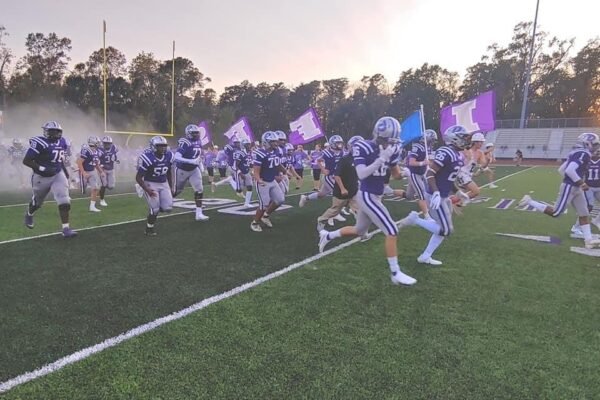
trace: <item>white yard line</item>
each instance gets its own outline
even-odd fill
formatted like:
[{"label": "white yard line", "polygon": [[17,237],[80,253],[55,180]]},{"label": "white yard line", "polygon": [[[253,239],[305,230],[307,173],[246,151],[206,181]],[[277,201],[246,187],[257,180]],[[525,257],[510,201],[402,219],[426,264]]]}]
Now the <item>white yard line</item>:
[{"label": "white yard line", "polygon": [[[186,308],[132,329],[126,332],[108,339],[98,344],[83,349],[33,371],[25,373],[0,384],[0,393],[6,392],[17,386],[44,376],[110,348],[138,336],[155,329],[165,324],[182,318],[190,314],[203,309],[210,305],[232,297],[287,273],[359,242],[361,238],[356,238],[325,251],[302,260],[287,267],[225,292],[200,301]],[[380,229],[371,233],[374,234],[379,233]]]},{"label": "white yard line", "polygon": [[[532,166],[527,168],[516,172],[505,176],[493,181],[494,185],[495,183],[509,178],[524,172],[529,171],[536,168],[538,166]],[[481,186],[479,187],[481,188],[485,188],[489,186],[491,184],[489,183]]]},{"label": "white yard line", "polygon": [[[20,203],[22,204],[17,204],[1,205],[0,208],[22,207],[26,206],[29,204],[27,203]],[[130,195],[134,195],[137,193],[133,192],[129,192],[131,193],[108,194],[104,196],[107,197],[113,197]],[[78,198],[72,198],[71,201],[85,200],[89,201],[90,197],[82,197]],[[54,202],[56,201],[53,200],[49,201],[45,201],[44,204],[56,203]]]},{"label": "white yard line", "polygon": [[[6,392],[17,386],[44,376],[98,353],[171,322],[182,318],[211,305],[239,294],[319,259],[339,251],[360,241],[359,237],[329,249],[322,253],[317,254],[302,260],[287,267],[225,292],[200,301],[186,308],[132,329],[126,332],[108,339],[98,344],[83,349],[33,371],[25,373],[0,384],[0,393]],[[85,230],[119,225],[146,220],[139,219],[100,226],[80,229]],[[495,181],[496,182],[512,177],[536,167],[532,167],[503,177]],[[210,208],[214,209],[222,207],[233,206],[233,204]],[[371,233],[372,235],[380,233],[380,229]],[[12,241],[26,240],[32,238],[25,238]],[[55,233],[37,237],[56,235]],[[298,195],[294,194],[287,197]],[[0,242],[2,244],[8,242]]]}]

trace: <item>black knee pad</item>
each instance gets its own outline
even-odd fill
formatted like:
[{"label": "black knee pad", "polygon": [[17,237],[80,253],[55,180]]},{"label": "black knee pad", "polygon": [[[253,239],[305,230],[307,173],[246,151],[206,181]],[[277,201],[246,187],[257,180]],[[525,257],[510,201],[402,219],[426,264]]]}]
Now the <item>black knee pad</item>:
[{"label": "black knee pad", "polygon": [[62,204],[58,205],[59,210],[70,211],[71,207],[72,206],[68,203],[66,204]]}]

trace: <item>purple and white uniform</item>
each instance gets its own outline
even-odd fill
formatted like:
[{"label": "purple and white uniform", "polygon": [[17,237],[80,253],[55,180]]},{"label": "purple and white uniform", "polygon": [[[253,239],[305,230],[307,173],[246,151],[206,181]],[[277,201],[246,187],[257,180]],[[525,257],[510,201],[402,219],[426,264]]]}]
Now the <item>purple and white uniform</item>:
[{"label": "purple and white uniform", "polygon": [[[100,175],[97,170],[96,166],[100,165],[101,150],[92,148],[86,145],[81,148],[80,157],[83,161],[82,163],[83,169],[88,175],[87,179],[83,179],[83,175],[80,176],[80,181],[82,185],[85,183],[86,186],[92,189],[99,189],[102,183]],[[80,171],[81,175],[83,173]]]},{"label": "purple and white uniform", "polygon": [[171,189],[168,184],[167,175],[170,171],[173,161],[173,154],[168,150],[160,159],[151,149],[147,149],[139,156],[137,173],[142,175],[144,181],[150,189],[158,194],[154,197],[150,197],[146,192],[144,195],[149,207],[151,214],[156,215],[161,211],[166,212],[171,211],[173,204],[173,199]]},{"label": "purple and white uniform", "polygon": [[[173,195],[176,196],[183,191],[187,182],[189,182],[195,193],[202,193],[203,191],[202,173],[198,164],[180,161],[176,161],[174,170],[173,181],[174,191]],[[178,141],[178,147],[175,153],[179,153],[181,157],[187,160],[196,160],[202,155],[202,148],[200,140],[191,140],[187,138],[180,138]]]},{"label": "purple and white uniform", "polygon": [[280,174],[281,156],[279,149],[256,149],[253,154],[253,165],[260,168],[260,177],[263,183],[255,182],[257,195],[260,209],[267,209],[271,201],[279,205],[284,202],[284,194],[275,178]]},{"label": "purple and white uniform", "polygon": [[553,217],[559,217],[566,209],[570,203],[576,210],[578,216],[589,216],[589,211],[586,197],[584,191],[575,182],[579,180],[584,180],[588,177],[588,173],[591,157],[590,152],[584,149],[576,149],[571,152],[566,161],[561,168],[564,174],[563,181],[560,186],[558,195],[554,207]]},{"label": "purple and white uniform", "polygon": [[41,207],[48,193],[52,191],[54,198],[58,205],[66,204],[70,204],[69,189],[69,185],[66,175],[63,170],[64,166],[63,164],[66,154],[68,146],[65,137],[54,141],[42,136],[32,137],[29,142],[30,146],[24,156],[31,159],[44,168],[44,171],[33,171],[32,180],[32,192],[33,190],[32,202],[34,206]]},{"label": "purple and white uniform", "polygon": [[217,164],[218,168],[227,168],[227,167],[229,164],[229,159],[227,155],[224,150],[222,150],[217,153],[216,161],[217,159]]},{"label": "purple and white uniform", "polygon": [[227,165],[233,169],[234,161],[234,154],[235,150],[237,150],[233,145],[229,144],[227,144],[226,146],[225,144],[223,151],[224,153],[227,157]]},{"label": "purple and white uniform", "polygon": [[234,177],[236,185],[236,191],[241,192],[244,186],[251,189],[252,185],[252,178],[250,170],[252,163],[252,158],[248,154],[245,149],[236,149],[233,154],[234,162],[234,169],[237,173],[234,174]]},{"label": "purple and white uniform", "polygon": [[[464,165],[464,158],[461,152],[450,146],[442,146],[436,150],[433,161],[438,168],[435,178],[436,185],[440,193],[441,200],[439,208],[434,211],[430,206],[429,215],[436,221],[440,228],[439,236],[449,236],[454,230],[452,218],[452,203],[449,197],[454,190],[454,183],[460,170]],[[429,194],[432,194],[432,189],[429,187]]]},{"label": "purple and white uniform", "polygon": [[115,186],[116,181],[114,167],[115,162],[118,160],[117,156],[118,150],[115,145],[111,145],[111,148],[107,150],[103,148],[100,149],[100,164],[106,174],[102,178],[102,186],[106,187],[107,189],[112,190]]},{"label": "purple and white uniform", "polygon": [[600,159],[596,160],[591,159],[589,164],[588,173],[586,179],[586,183],[589,187],[585,194],[589,206],[593,206],[596,201],[600,201]]},{"label": "purple and white uniform", "polygon": [[[385,178],[388,169],[395,167],[400,157],[400,148],[392,156],[389,161],[384,163],[375,171],[369,176],[360,180],[360,188],[356,196],[359,209],[356,219],[356,229],[359,236],[366,234],[371,223],[375,224],[383,232],[388,236],[396,236],[398,233],[398,229],[388,210],[383,204],[381,200],[384,192]],[[376,142],[369,140],[362,140],[355,143],[353,147],[353,151],[354,165],[358,167],[362,165],[366,167],[374,163],[379,158],[380,150]]]},{"label": "purple and white uniform", "polygon": [[425,176],[424,176],[428,166],[412,166],[408,165],[411,159],[413,159],[418,162],[423,162],[427,160],[427,155],[424,144],[418,143],[414,143],[407,156],[407,166],[410,172],[409,179],[409,183],[407,191],[407,196],[409,199],[416,195],[419,200],[425,200],[426,198],[427,186]]}]

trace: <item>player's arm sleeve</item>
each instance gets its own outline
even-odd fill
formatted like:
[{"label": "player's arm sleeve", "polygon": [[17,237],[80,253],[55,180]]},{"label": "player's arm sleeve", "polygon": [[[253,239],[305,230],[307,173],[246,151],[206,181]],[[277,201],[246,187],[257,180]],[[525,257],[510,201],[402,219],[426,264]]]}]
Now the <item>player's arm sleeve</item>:
[{"label": "player's arm sleeve", "polygon": [[582,179],[577,173],[577,169],[579,166],[576,162],[572,161],[570,162],[569,162],[565,169],[565,175],[569,177],[573,182],[577,182],[582,180]]}]

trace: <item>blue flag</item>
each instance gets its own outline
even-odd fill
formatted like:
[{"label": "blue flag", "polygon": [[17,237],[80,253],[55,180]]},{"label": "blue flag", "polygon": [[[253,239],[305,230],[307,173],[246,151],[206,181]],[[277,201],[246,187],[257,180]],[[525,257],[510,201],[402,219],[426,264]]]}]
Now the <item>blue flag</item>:
[{"label": "blue flag", "polygon": [[422,129],[421,118],[421,114],[420,110],[417,110],[404,120],[401,124],[401,139],[404,145],[405,146],[421,138],[423,133]]}]

